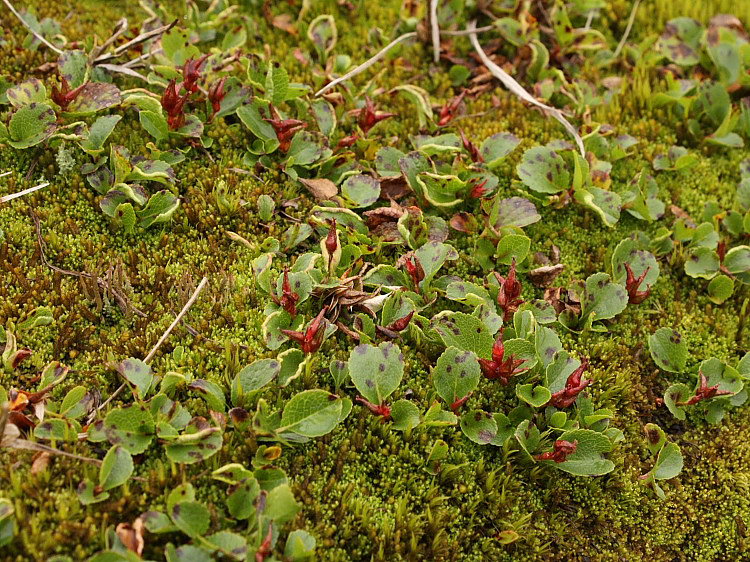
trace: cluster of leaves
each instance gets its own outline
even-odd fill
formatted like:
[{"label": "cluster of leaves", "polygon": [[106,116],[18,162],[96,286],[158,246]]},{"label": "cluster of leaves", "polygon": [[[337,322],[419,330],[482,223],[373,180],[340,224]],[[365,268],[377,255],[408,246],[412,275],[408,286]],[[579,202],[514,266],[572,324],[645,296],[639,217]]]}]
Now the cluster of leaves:
[{"label": "cluster of leaves", "polygon": [[654,361],[662,370],[677,374],[683,378],[695,378],[695,383],[691,386],[683,382],[678,382],[669,386],[664,394],[663,403],[676,418],[684,420],[688,411],[692,412],[713,424],[718,424],[729,409],[740,406],[746,403],[748,396],[745,384],[750,377],[750,353],[747,353],[734,365],[713,357],[702,361],[696,368],[687,370],[688,349],[680,334],[674,330],[665,327],[657,330],[648,340],[649,350]]},{"label": "cluster of leaves", "polygon": [[750,42],[740,20],[730,15],[718,15],[712,19],[707,29],[693,19],[681,17],[669,21],[655,46],[659,56],[669,60],[671,72],[667,74],[667,91],[654,94],[653,99],[655,105],[672,107],[685,121],[689,132],[693,138],[715,144],[730,147],[743,147],[745,140],[750,140],[750,98],[733,99],[735,92],[740,92],[749,85],[748,62],[750,58]]}]

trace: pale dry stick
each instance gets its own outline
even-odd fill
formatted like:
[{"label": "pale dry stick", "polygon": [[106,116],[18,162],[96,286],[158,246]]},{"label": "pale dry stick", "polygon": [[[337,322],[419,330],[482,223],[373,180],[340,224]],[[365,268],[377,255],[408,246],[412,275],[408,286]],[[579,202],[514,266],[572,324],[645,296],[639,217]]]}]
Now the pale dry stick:
[{"label": "pale dry stick", "polygon": [[[573,136],[581,154],[585,159],[585,150],[581,136],[573,125],[568,121],[560,110],[542,103],[535,98],[527,91],[511,76],[491,60],[479,44],[476,32],[469,33],[470,40],[478,55],[491,74],[501,81],[506,88],[521,99],[538,107],[549,113],[553,117],[562,124],[567,131]],[[476,30],[476,21],[470,21],[468,29],[472,31]]]},{"label": "pale dry stick", "polygon": [[413,38],[417,36],[417,32],[408,32],[398,37],[392,41],[371,58],[344,75],[332,81],[318,91],[315,95],[316,97],[333,88],[337,85],[357,75],[372,66],[382,58],[394,47],[405,40]]},{"label": "pale dry stick", "polygon": [[613,54],[613,58],[616,59],[619,55],[623,48],[632,28],[637,10],[640,4],[640,0],[636,0],[634,4],[625,30],[623,36],[618,44],[616,49]]},{"label": "pale dry stick", "polygon": [[32,35],[44,44],[49,48],[59,55],[63,55],[63,51],[58,48],[48,41],[42,36],[35,31],[22,17],[20,14],[14,7],[9,0],[3,0],[3,2],[7,7],[21,22],[30,32]]},{"label": "pale dry stick", "polygon": [[[149,363],[153,358],[157,351],[166,340],[177,325],[195,302],[208,281],[208,277],[204,276],[196,289],[188,301],[182,309],[145,358],[143,362]],[[96,412],[104,408],[126,388],[126,383],[123,383],[94,411],[89,419],[90,424]]]},{"label": "pale dry stick", "polygon": [[142,80],[147,81],[146,77],[134,70],[130,68],[123,65],[119,65],[106,63],[102,63],[97,65],[98,67],[103,68],[112,72],[118,73],[141,79]]},{"label": "pale dry stick", "polygon": [[157,48],[146,53],[138,57],[127,62],[122,65],[127,68],[130,68],[147,59],[157,54],[160,54],[164,50],[161,48]]},{"label": "pale dry stick", "polygon": [[138,44],[153,38],[159,36],[168,31],[176,24],[178,20],[175,20],[169,24],[164,25],[158,28],[142,33],[133,39],[122,45],[116,48],[113,52],[104,54],[99,56],[94,60],[94,64],[98,65],[120,56],[130,49]]},{"label": "pale dry stick", "polygon": [[8,172],[0,173],[0,178],[3,177],[4,177],[11,174],[12,172],[10,171],[6,171]]},{"label": "pale dry stick", "polygon": [[440,32],[437,11],[438,13],[438,4],[439,0],[430,0],[430,15],[431,31],[433,51],[433,58],[435,63],[439,63],[440,49]]},{"label": "pale dry stick", "polygon": [[[31,193],[38,190],[48,186],[50,182],[44,182],[36,186],[31,187],[16,193],[0,197],[0,203],[4,203]],[[8,174],[11,172],[7,172]]]},{"label": "pale dry stick", "polygon": [[595,10],[590,10],[588,13],[587,20],[584,27],[584,28],[587,32],[591,27],[595,13]]},{"label": "pale dry stick", "polygon": [[[315,97],[319,96],[343,82],[344,82],[368,69],[381,59],[394,47],[405,40],[417,37],[417,32],[408,32],[398,37],[392,41],[372,57],[341,77],[335,79],[315,93]],[[462,36],[489,31],[496,28],[493,26],[486,26],[472,31],[468,30],[456,31],[440,31],[440,35],[453,36]]]}]

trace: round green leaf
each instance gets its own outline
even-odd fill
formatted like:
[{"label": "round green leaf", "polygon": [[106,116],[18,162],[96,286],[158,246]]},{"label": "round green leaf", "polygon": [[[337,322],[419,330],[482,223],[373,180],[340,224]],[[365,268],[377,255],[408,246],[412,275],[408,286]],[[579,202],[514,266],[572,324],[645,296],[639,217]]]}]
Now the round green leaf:
[{"label": "round green leaf", "polygon": [[649,337],[648,342],[649,350],[654,361],[661,369],[671,372],[680,372],[684,370],[688,355],[687,345],[683,342],[680,334],[672,329],[666,328],[660,328],[654,334]]}]

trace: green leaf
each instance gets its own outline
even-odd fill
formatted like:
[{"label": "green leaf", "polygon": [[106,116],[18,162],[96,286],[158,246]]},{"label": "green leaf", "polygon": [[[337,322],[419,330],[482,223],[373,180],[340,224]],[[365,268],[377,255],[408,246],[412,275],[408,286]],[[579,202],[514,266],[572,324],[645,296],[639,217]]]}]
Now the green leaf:
[{"label": "green leaf", "polygon": [[134,387],[138,397],[142,399],[146,397],[154,382],[154,377],[150,366],[138,359],[132,358],[124,360],[118,364],[117,371],[128,383]]},{"label": "green leaf", "polygon": [[329,366],[329,371],[333,379],[335,387],[337,390],[347,382],[350,378],[348,363],[340,360],[332,359]]},{"label": "green leaf", "polygon": [[648,342],[649,350],[653,360],[661,369],[671,372],[682,372],[685,368],[688,355],[688,349],[680,334],[674,330],[664,327],[657,330],[654,334],[649,337]]},{"label": "green leaf", "polygon": [[76,491],[79,500],[82,505],[89,505],[103,501],[109,498],[109,493],[101,490],[91,481],[87,479],[87,480],[81,482]]},{"label": "green leaf", "polygon": [[699,278],[710,279],[714,277],[719,270],[720,262],[718,254],[712,249],[705,247],[699,247],[693,249],[686,260],[684,268],[687,275],[694,278]]},{"label": "green leaf", "polygon": [[377,173],[381,177],[400,177],[402,173],[400,161],[406,155],[401,151],[393,147],[388,146],[379,149],[375,157],[375,165]]},{"label": "green leaf", "polygon": [[232,403],[236,405],[240,397],[253,393],[260,389],[271,381],[279,374],[281,367],[281,363],[275,359],[262,359],[244,367],[233,380],[231,395]]},{"label": "green leaf", "polygon": [[57,128],[55,112],[50,106],[44,103],[32,103],[21,107],[12,115],[8,124],[8,144],[15,148],[20,149],[28,148],[44,141],[50,137]]},{"label": "green leaf", "polygon": [[479,410],[471,410],[460,417],[460,426],[463,433],[472,441],[480,445],[494,444],[495,445],[502,445],[507,436],[503,440],[504,432],[499,433],[497,421],[492,414]]},{"label": "green leaf", "polygon": [[9,103],[14,107],[19,108],[30,105],[34,103],[45,103],[47,100],[47,93],[46,88],[42,82],[34,77],[17,85],[8,88],[5,93]]},{"label": "green leaf", "polygon": [[449,405],[466,396],[477,388],[480,377],[480,368],[475,355],[470,351],[463,351],[455,347],[448,347],[439,357],[432,374],[435,387],[439,396]]},{"label": "green leaf", "polygon": [[288,535],[284,551],[284,557],[292,561],[305,560],[312,558],[315,554],[316,542],[315,538],[307,532],[301,529],[298,529],[293,531]]},{"label": "green leaf", "polygon": [[491,169],[496,168],[520,143],[520,139],[511,133],[503,132],[491,135],[484,140],[480,148],[480,153],[484,159],[486,165]]},{"label": "green leaf", "polygon": [[172,216],[179,206],[180,200],[167,190],[162,190],[157,192],[149,198],[144,208],[136,212],[138,217],[140,226],[147,228],[156,224],[169,222]]},{"label": "green leaf", "polygon": [[297,394],[286,403],[281,418],[280,427],[276,430],[280,434],[290,432],[310,438],[324,435],[332,431],[339,422],[342,410],[342,400],[336,395],[323,390],[307,390]]},{"label": "green leaf", "polygon": [[[165,448],[166,455],[171,461],[186,464],[190,464],[207,459],[219,451],[223,443],[221,428],[210,425],[206,419],[201,417],[194,417],[180,435],[171,435]],[[166,434],[159,437],[166,439]]]},{"label": "green leaf", "polygon": [[416,107],[416,112],[420,129],[426,128],[428,123],[433,120],[433,115],[432,106],[428,92],[424,89],[418,86],[411,84],[405,84],[393,88],[390,92],[403,92],[413,102]]},{"label": "green leaf", "polygon": [[305,361],[305,355],[300,349],[292,348],[280,353],[277,358],[281,364],[280,370],[278,376],[278,382],[279,386],[284,387],[288,385],[302,374]]},{"label": "green leaf", "polygon": [[39,423],[34,427],[34,436],[38,439],[43,439],[59,441],[76,441],[78,434],[81,430],[80,424],[72,419],[49,418]]},{"label": "green leaf", "polygon": [[114,409],[109,412],[104,421],[104,431],[107,438],[113,445],[120,445],[134,455],[143,453],[151,442],[155,433],[155,425],[151,413],[144,406],[133,404],[128,406]]},{"label": "green leaf", "polygon": [[444,243],[432,240],[426,243],[415,251],[415,256],[420,262],[426,276],[421,283],[422,289],[427,289],[432,279],[444,264],[448,260],[453,261],[458,259],[458,253],[452,246]]},{"label": "green leaf", "polygon": [[659,453],[653,471],[654,478],[658,480],[665,480],[673,478],[681,473],[683,466],[683,458],[679,446],[674,443],[668,442],[664,446]]},{"label": "green leaf", "polygon": [[119,115],[107,115],[97,118],[90,128],[87,136],[80,144],[81,148],[90,155],[95,156],[102,152],[104,143],[111,134],[117,124],[123,117]]},{"label": "green leaf", "polygon": [[144,129],[152,136],[158,141],[166,140],[169,136],[169,129],[167,121],[163,114],[161,112],[145,111],[139,111],[139,120]]},{"label": "green leaf", "polygon": [[524,184],[534,191],[549,194],[556,194],[571,188],[571,177],[564,160],[554,149],[544,146],[540,146],[529,149],[525,152],[517,169],[519,176]]},{"label": "green leaf", "polygon": [[596,476],[606,474],[614,470],[614,463],[610,460],[605,458],[603,454],[612,451],[612,442],[604,435],[595,431],[584,429],[570,431],[562,434],[559,439],[577,443],[576,451],[567,457],[567,460],[561,463],[554,463],[555,467],[571,474],[581,476]]},{"label": "green leaf", "polygon": [[486,358],[490,357],[494,339],[484,323],[478,317],[458,312],[443,312],[432,318],[432,327],[439,335],[446,347],[454,347],[460,350],[473,352],[478,357]]},{"label": "green leaf", "polygon": [[577,200],[597,213],[605,224],[610,227],[615,225],[619,219],[622,205],[622,201],[619,195],[615,192],[598,188],[593,186],[577,189],[575,195]]},{"label": "green leaf", "polygon": [[646,437],[647,445],[651,454],[655,455],[659,453],[666,442],[666,436],[664,431],[657,425],[652,423],[648,423],[644,426],[644,430]]},{"label": "green leaf", "polygon": [[215,383],[202,379],[195,379],[188,384],[188,389],[199,393],[204,399],[211,410],[218,412],[224,412],[226,408],[226,403],[224,394],[221,388]]},{"label": "green leaf", "polygon": [[18,331],[26,331],[31,330],[37,327],[43,327],[52,324],[54,320],[52,308],[41,306],[35,309],[24,321],[19,323],[17,327]]},{"label": "green leaf", "polygon": [[227,499],[227,507],[232,517],[242,520],[247,519],[255,513],[256,509],[254,503],[260,494],[261,490],[260,486],[257,480],[253,475],[245,478],[229,489]]},{"label": "green leaf", "polygon": [[244,560],[247,554],[247,539],[236,533],[224,530],[204,537],[206,542],[202,544],[207,547],[212,547],[223,553],[229,553],[239,560]]},{"label": "green leaf", "polygon": [[628,296],[624,286],[611,281],[609,275],[605,273],[596,273],[586,278],[584,294],[581,300],[582,308],[581,318],[590,317],[594,320],[610,319],[621,313],[626,307],[628,303]]},{"label": "green leaf", "polygon": [[286,101],[289,85],[289,79],[287,71],[278,63],[269,62],[265,83],[265,91],[266,97],[274,106],[278,106]]},{"label": "green leaf", "polygon": [[192,538],[202,537],[207,531],[209,527],[211,517],[209,511],[203,504],[193,501],[183,501],[174,505],[171,509],[170,516],[175,525],[183,532]]},{"label": "green leaf", "polygon": [[94,406],[94,397],[87,393],[86,387],[82,386],[76,386],[67,393],[60,406],[60,415],[71,419],[79,418],[88,412],[90,407]]},{"label": "green leaf", "polygon": [[516,385],[516,395],[521,399],[533,407],[538,408],[542,407],[550,401],[552,394],[549,389],[541,385],[535,386],[532,384]]},{"label": "green leaf", "polygon": [[462,203],[466,187],[466,183],[457,176],[448,174],[438,174],[430,172],[421,172],[416,176],[416,180],[420,187],[420,191],[426,201],[433,206],[443,209],[450,209]]},{"label": "green leaf", "polygon": [[[460,152],[462,145],[460,138],[454,132],[435,136],[423,135],[418,135],[411,138],[412,143],[417,150],[428,156],[433,156],[448,153]],[[409,153],[406,158],[409,158]]]},{"label": "green leaf", "polygon": [[684,406],[678,404],[687,401],[693,394],[692,390],[686,385],[682,383],[676,383],[667,388],[664,394],[664,404],[668,409],[677,419],[684,420],[686,419],[684,408]]},{"label": "green leaf", "polygon": [[267,506],[265,512],[265,517],[269,518],[277,523],[281,524],[292,519],[300,509],[288,484],[282,484],[269,491],[267,499]]},{"label": "green leaf", "polygon": [[105,456],[100,467],[99,478],[99,484],[104,491],[112,489],[125,483],[133,473],[134,467],[133,461],[129,452],[120,446],[113,446]]},{"label": "green leaf", "polygon": [[330,151],[326,152],[323,139],[321,137],[306,131],[301,131],[294,135],[287,153],[287,165],[290,166],[294,165],[308,167],[320,159],[326,154],[330,154]]},{"label": "green leaf", "polygon": [[335,111],[332,105],[328,101],[319,99],[312,102],[310,107],[315,118],[321,133],[327,137],[330,137],[337,125],[337,119]]},{"label": "green leaf", "polygon": [[350,355],[348,366],[352,381],[361,395],[370,402],[377,404],[382,404],[388,396],[394,392],[402,380],[404,372],[404,358],[398,346],[389,342],[383,342],[378,347],[367,344],[362,344],[354,348]]},{"label": "green leaf", "polygon": [[530,238],[524,235],[514,234],[507,234],[501,238],[497,246],[496,252],[497,262],[505,265],[509,265],[514,262],[521,263],[526,257],[530,249],[531,242]]},{"label": "green leaf", "polygon": [[523,197],[514,197],[503,199],[497,197],[493,205],[490,215],[490,220],[494,229],[497,230],[510,226],[522,228],[541,220],[541,216],[538,212],[534,203]]},{"label": "green leaf", "polygon": [[337,41],[337,27],[333,16],[328,14],[324,14],[317,17],[311,21],[308,27],[307,34],[308,39],[313,43],[321,58],[332,51]]},{"label": "green leaf", "polygon": [[360,174],[348,177],[341,186],[341,193],[351,207],[358,208],[362,208],[369,207],[377,201],[380,195],[380,183],[372,177]]},{"label": "green leaf", "polygon": [[681,66],[693,66],[700,61],[699,52],[700,42],[703,32],[703,28],[696,20],[686,17],[679,17],[668,21],[662,34],[656,44],[656,48],[666,57]]},{"label": "green leaf", "polygon": [[14,514],[14,508],[13,503],[9,500],[4,498],[0,498],[0,548],[11,543],[16,532],[16,524]]},{"label": "green leaf", "polygon": [[407,431],[419,425],[420,421],[420,413],[418,407],[412,402],[408,400],[402,399],[397,401],[393,404],[391,409],[392,425],[392,429],[400,431]]},{"label": "green leaf", "polygon": [[87,82],[82,88],[78,96],[69,105],[66,112],[70,114],[81,115],[90,114],[117,105],[121,102],[120,90],[113,84],[101,82]]},{"label": "green leaf", "polygon": [[627,278],[626,263],[630,266],[636,278],[648,269],[648,272],[639,288],[641,290],[646,290],[647,287],[651,287],[656,281],[660,273],[660,269],[655,257],[652,253],[638,248],[638,243],[631,238],[626,238],[619,243],[615,249],[612,256],[611,261],[613,273],[613,280],[617,283],[624,284]]},{"label": "green leaf", "polygon": [[734,290],[734,279],[723,274],[720,274],[710,280],[712,281],[708,284],[708,298],[717,304],[721,304],[731,297]]}]

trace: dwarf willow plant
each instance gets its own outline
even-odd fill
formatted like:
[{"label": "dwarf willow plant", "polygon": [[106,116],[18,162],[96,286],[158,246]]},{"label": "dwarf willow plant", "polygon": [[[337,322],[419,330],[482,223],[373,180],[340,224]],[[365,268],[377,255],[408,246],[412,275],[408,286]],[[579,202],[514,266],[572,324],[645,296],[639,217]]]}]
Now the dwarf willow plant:
[{"label": "dwarf willow plant", "polygon": [[746,403],[748,395],[744,382],[750,378],[750,353],[746,353],[737,363],[729,363],[713,357],[703,361],[695,368],[686,371],[688,356],[688,349],[680,334],[674,330],[665,327],[659,329],[649,337],[648,343],[651,357],[660,369],[677,375],[684,380],[695,379],[695,383],[691,385],[684,382],[675,382],[666,389],[663,399],[664,404],[675,417],[684,421],[688,412],[694,413],[712,424],[719,424],[728,410]]}]

